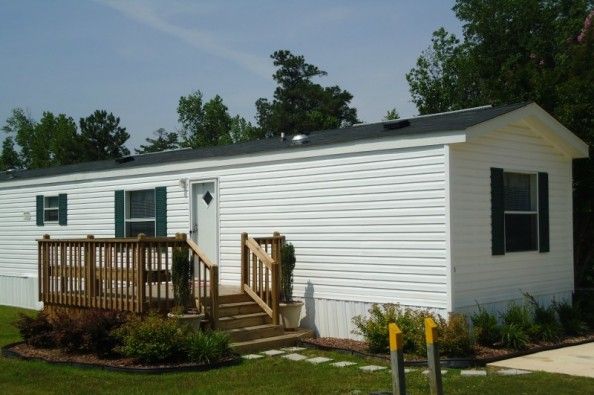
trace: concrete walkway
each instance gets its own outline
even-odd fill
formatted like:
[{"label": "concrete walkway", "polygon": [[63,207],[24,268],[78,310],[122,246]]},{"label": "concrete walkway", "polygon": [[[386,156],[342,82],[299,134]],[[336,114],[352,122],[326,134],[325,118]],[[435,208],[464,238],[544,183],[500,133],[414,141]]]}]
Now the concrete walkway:
[{"label": "concrete walkway", "polygon": [[553,373],[557,373],[594,378],[594,342],[581,345],[562,348],[533,354],[492,363],[487,366],[491,367],[519,369],[533,371],[541,371]]}]

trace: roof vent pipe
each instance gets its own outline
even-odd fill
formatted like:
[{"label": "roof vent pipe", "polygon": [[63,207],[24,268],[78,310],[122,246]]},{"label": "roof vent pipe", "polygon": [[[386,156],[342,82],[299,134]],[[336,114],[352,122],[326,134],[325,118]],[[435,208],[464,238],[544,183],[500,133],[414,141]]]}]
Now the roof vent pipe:
[{"label": "roof vent pipe", "polygon": [[309,143],[309,136],[305,134],[298,134],[294,135],[291,141],[292,145],[301,145]]},{"label": "roof vent pipe", "polygon": [[285,132],[281,132],[280,137],[281,137],[281,141],[286,141]]}]

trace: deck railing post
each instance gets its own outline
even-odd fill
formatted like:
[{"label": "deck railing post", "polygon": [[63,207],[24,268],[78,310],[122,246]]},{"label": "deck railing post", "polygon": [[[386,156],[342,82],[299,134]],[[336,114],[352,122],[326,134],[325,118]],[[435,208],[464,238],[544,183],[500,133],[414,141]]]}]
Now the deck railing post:
[{"label": "deck railing post", "polygon": [[[41,262],[42,268],[42,272],[39,274],[43,276],[42,283],[42,289],[40,293],[41,298],[39,299],[43,302],[48,302],[49,300],[50,269],[49,266],[49,250],[50,246],[49,242],[43,242],[41,250],[42,254]],[[49,241],[50,239],[50,234],[44,234],[42,238]]]},{"label": "deck railing post", "polygon": [[211,324],[212,329],[216,329],[218,326],[218,309],[219,305],[218,296],[218,287],[219,277],[218,266],[213,266],[210,270],[210,290]]},{"label": "deck railing post", "polygon": [[272,306],[272,325],[279,325],[279,303],[280,291],[279,287],[280,283],[279,274],[279,264],[275,261],[272,266],[271,272],[272,280],[272,295],[271,300]]},{"label": "deck railing post", "polygon": [[95,249],[95,245],[90,241],[94,239],[94,235],[87,235],[86,237],[89,241],[85,243],[85,288],[85,298],[87,305],[90,305],[94,307],[95,303],[94,299],[97,294],[97,289],[99,288],[99,284],[97,284],[96,273]]},{"label": "deck railing post", "polygon": [[144,242],[145,234],[141,233],[137,235],[136,248],[136,260],[135,269],[137,272],[137,312],[142,313],[144,312],[145,286],[145,259]]},{"label": "deck railing post", "polygon": [[243,293],[243,285],[248,283],[249,274],[249,270],[248,265],[249,265],[248,258],[249,256],[246,245],[246,242],[248,238],[248,234],[244,231],[241,235],[241,290]]}]

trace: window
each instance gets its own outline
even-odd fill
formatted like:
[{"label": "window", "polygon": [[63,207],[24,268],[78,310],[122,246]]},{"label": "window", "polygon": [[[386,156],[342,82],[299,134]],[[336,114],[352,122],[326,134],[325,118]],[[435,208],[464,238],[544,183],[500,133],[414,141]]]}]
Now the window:
[{"label": "window", "polygon": [[151,190],[129,191],[126,193],[125,228],[126,237],[136,237],[138,234],[143,233],[148,236],[155,236],[155,192],[152,188]]},{"label": "window", "polygon": [[44,208],[43,212],[44,218],[44,222],[59,222],[59,196],[45,196],[44,199]]},{"label": "window", "polygon": [[504,172],[503,176],[504,198],[505,245],[505,252],[532,251],[538,250],[538,226],[537,179],[536,174],[531,174]]}]

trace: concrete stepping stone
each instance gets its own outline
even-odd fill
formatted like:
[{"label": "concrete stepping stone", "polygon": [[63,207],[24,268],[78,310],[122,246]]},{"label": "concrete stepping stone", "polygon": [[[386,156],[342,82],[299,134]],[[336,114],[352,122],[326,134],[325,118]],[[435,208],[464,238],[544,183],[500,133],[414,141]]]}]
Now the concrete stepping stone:
[{"label": "concrete stepping stone", "polygon": [[294,353],[290,353],[290,354],[283,355],[282,358],[285,358],[292,361],[300,361],[308,358],[308,357],[303,355]]},{"label": "concrete stepping stone", "polygon": [[366,365],[368,366],[363,366],[359,368],[360,370],[368,372],[372,372],[382,370],[387,369],[387,368],[383,366],[373,365]]},{"label": "concrete stepping stone", "polygon": [[[441,372],[442,376],[443,375],[448,373],[448,370],[442,369]],[[430,374],[429,373],[429,369],[428,371],[427,369],[422,372],[422,373],[426,375]]]},{"label": "concrete stepping stone", "polygon": [[315,357],[313,358],[307,359],[306,361],[313,364],[319,364],[327,362],[332,360],[331,358],[321,357]]},{"label": "concrete stepping stone", "polygon": [[506,376],[519,375],[529,374],[533,372],[524,370],[516,369],[502,369],[496,371],[497,374]]},{"label": "concrete stepping stone", "polygon": [[269,350],[261,352],[261,354],[263,354],[267,356],[274,356],[278,355],[285,354],[285,352],[280,350],[272,349],[270,350]]},{"label": "concrete stepping stone", "polygon": [[286,348],[282,348],[279,350],[286,352],[290,352],[290,353],[302,351],[306,349],[307,348],[301,347],[284,347]]},{"label": "concrete stepping stone", "polygon": [[355,362],[345,361],[339,361],[341,362],[336,362],[331,364],[332,366],[339,367],[345,367],[355,365],[357,364]]},{"label": "concrete stepping stone", "polygon": [[486,376],[487,374],[488,373],[484,370],[472,369],[468,369],[466,370],[461,370],[460,373],[461,376]]},{"label": "concrete stepping stone", "polygon": [[243,359],[249,360],[261,358],[265,357],[263,355],[255,354],[247,354],[242,356]]}]

